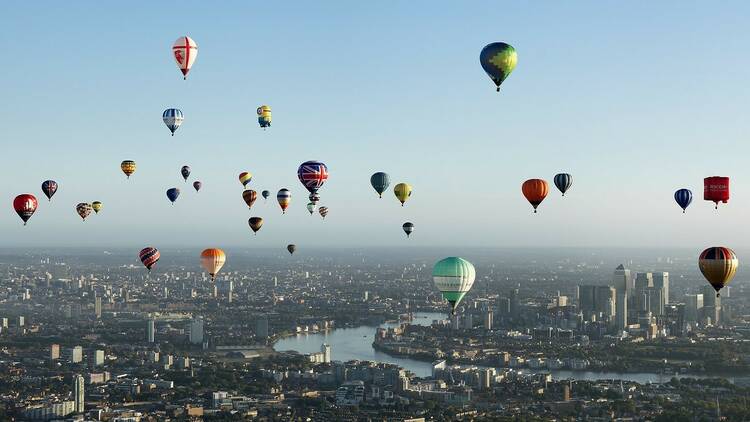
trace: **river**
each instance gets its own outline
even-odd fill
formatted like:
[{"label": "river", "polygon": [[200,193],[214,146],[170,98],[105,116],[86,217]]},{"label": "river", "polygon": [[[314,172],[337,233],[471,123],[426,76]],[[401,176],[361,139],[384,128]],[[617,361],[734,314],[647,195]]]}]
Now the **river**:
[{"label": "river", "polygon": [[[363,360],[396,364],[420,377],[429,377],[432,372],[432,364],[428,362],[408,358],[391,356],[372,349],[376,326],[361,326],[361,327],[336,329],[324,333],[308,334],[298,334],[281,339],[274,345],[274,349],[280,351],[292,350],[304,354],[319,352],[323,343],[328,343],[331,347],[332,360],[346,361],[351,360]],[[607,379],[619,379],[641,383],[657,383],[669,381],[674,375],[647,373],[629,373],[559,370],[539,370],[521,369],[522,373],[550,373],[554,379],[594,380]],[[446,314],[421,312],[414,314],[413,324],[429,326],[435,320],[447,318]],[[677,375],[680,377],[709,378],[704,375]],[[379,327],[395,327],[398,323],[386,323]],[[733,383],[735,378],[729,378]]]}]

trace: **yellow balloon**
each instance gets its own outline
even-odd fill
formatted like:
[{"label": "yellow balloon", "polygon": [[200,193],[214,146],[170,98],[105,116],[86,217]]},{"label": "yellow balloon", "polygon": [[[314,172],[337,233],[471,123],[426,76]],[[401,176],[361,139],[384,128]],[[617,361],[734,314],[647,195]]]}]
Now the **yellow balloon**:
[{"label": "yellow balloon", "polygon": [[102,208],[103,204],[99,201],[94,201],[91,205],[92,209],[98,214],[98,213]]},{"label": "yellow balloon", "polygon": [[412,191],[412,187],[406,183],[399,183],[394,187],[394,191],[395,195],[402,205],[403,206],[404,204],[411,195]]}]

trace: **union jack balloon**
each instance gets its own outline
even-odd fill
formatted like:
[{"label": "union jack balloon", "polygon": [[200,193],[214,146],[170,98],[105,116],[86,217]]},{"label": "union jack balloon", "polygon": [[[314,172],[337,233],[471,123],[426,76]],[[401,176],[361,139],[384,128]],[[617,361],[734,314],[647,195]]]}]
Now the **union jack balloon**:
[{"label": "union jack balloon", "polygon": [[328,177],[328,172],[327,167],[324,163],[317,161],[306,161],[299,166],[298,171],[298,178],[309,192],[314,193],[324,184]]},{"label": "union jack balloon", "polygon": [[160,252],[156,248],[152,247],[146,247],[140,251],[139,256],[140,260],[150,273],[153,266],[157,263],[160,258]]},{"label": "union jack balloon", "polygon": [[187,36],[182,36],[176,40],[172,48],[174,58],[185,79],[193,64],[198,55],[198,47],[194,40]]}]

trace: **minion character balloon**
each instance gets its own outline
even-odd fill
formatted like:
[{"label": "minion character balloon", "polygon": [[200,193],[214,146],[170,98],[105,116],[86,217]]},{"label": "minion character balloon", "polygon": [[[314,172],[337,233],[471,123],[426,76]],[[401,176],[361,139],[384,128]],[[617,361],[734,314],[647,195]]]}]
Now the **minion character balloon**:
[{"label": "minion character balloon", "polygon": [[270,106],[264,105],[257,108],[258,120],[260,127],[264,129],[271,126],[272,117],[271,110]]}]

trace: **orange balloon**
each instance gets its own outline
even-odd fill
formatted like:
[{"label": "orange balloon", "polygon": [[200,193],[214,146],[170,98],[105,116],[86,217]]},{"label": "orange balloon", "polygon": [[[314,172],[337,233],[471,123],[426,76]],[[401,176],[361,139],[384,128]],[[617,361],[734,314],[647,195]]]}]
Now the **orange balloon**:
[{"label": "orange balloon", "polygon": [[528,179],[522,185],[522,192],[526,199],[530,202],[534,209],[534,213],[536,213],[537,208],[547,195],[549,191],[549,185],[545,180],[539,179]]},{"label": "orange balloon", "polygon": [[204,250],[201,254],[201,263],[204,268],[209,274],[213,282],[216,275],[222,267],[226,261],[226,256],[223,250],[216,248],[210,248]]}]

